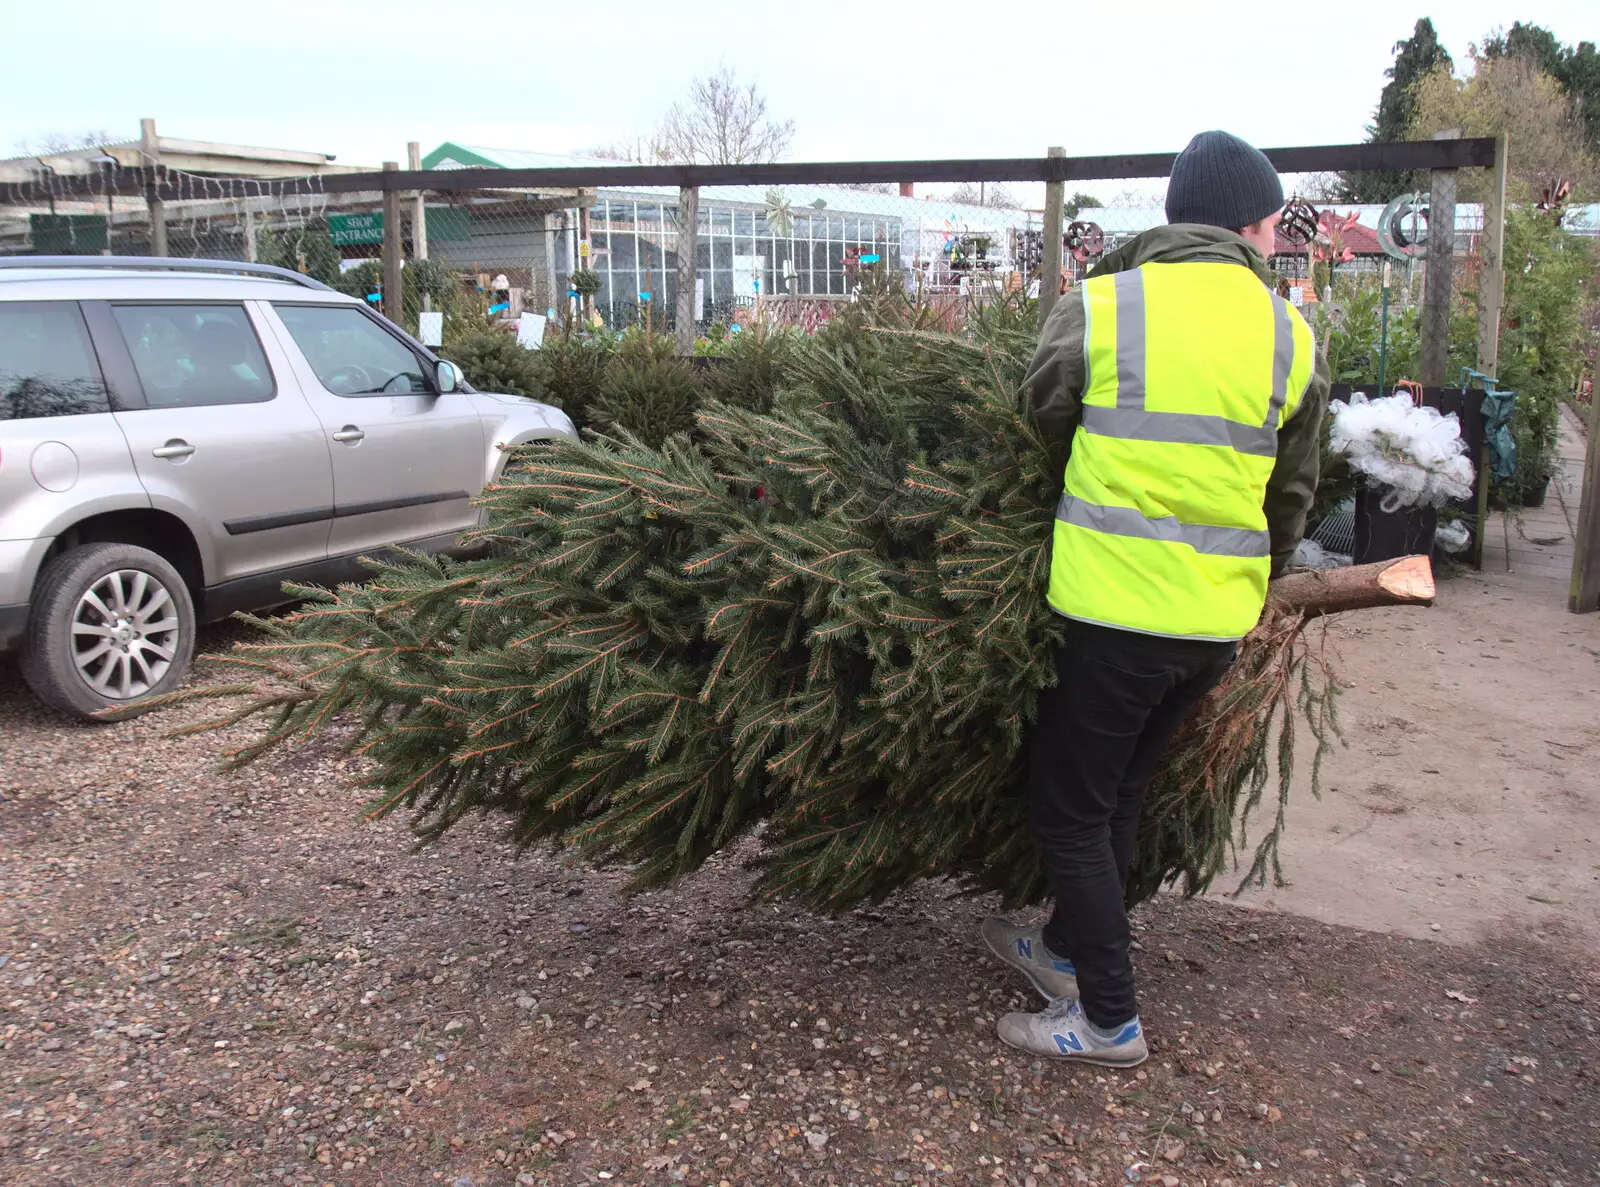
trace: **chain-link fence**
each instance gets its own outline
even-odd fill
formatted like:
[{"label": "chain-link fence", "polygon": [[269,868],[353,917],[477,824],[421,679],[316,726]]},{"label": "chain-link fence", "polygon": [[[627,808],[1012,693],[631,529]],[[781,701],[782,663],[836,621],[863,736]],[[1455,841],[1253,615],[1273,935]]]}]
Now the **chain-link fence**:
[{"label": "chain-link fence", "polygon": [[[252,179],[153,169],[112,169],[72,179],[47,174],[0,186],[0,253],[143,255],[151,251],[153,211],[165,226],[167,255],[269,263],[295,269],[376,305],[432,345],[455,324],[526,327],[528,316],[558,325],[620,330],[637,324],[677,334],[680,347],[725,336],[752,321],[814,329],[850,303],[865,282],[896,284],[957,322],[971,303],[1016,293],[1050,299],[1078,283],[1101,258],[1165,219],[1165,174],[1172,157],[921,162],[881,165],[647,168],[449,144],[428,155],[422,171]],[[1336,377],[1359,383],[1440,376],[1440,360],[1425,368],[1423,341],[1448,339],[1444,374],[1481,363],[1475,322],[1493,141],[1274,150],[1281,169],[1313,162],[1321,169],[1283,174],[1290,202],[1272,263],[1278,290],[1303,309],[1329,346]],[[696,203],[692,267],[681,214],[685,199]],[[400,278],[398,299],[386,292],[385,246]],[[1052,250],[1053,198],[1060,200],[1060,264]],[[1437,324],[1422,325],[1431,269]],[[1451,283],[1438,282],[1447,258]]]},{"label": "chain-link fence", "polygon": [[[717,186],[700,188],[692,313],[698,332],[756,317],[788,324],[815,325],[852,298],[866,274],[888,275],[927,300],[952,303],[1017,292],[1038,296],[1044,265],[1045,186],[1023,180],[989,186],[937,184],[866,188],[839,185]],[[1422,297],[1429,209],[1404,177],[1383,200],[1364,201],[1338,173],[1286,176],[1300,222],[1280,231],[1273,266],[1284,292],[1308,310],[1331,299],[1378,291],[1385,261],[1390,262],[1391,296],[1398,316],[1419,306]],[[663,187],[601,188],[589,208],[587,241],[571,219],[552,237],[551,285],[558,293],[585,264],[594,274],[594,312],[601,323],[616,328],[651,320],[658,329],[673,326],[679,307],[678,191]],[[1104,178],[1075,182],[1065,204],[1058,292],[1076,285],[1100,259],[1148,229],[1166,223],[1164,182]],[[1470,279],[1481,230],[1481,204],[1457,206],[1452,265]]]},{"label": "chain-link fence", "polygon": [[[115,161],[66,174],[0,161],[0,254],[150,254],[164,235],[166,255],[268,263],[302,272],[375,306],[429,345],[451,349],[452,337],[504,330],[531,347],[548,331],[612,334],[636,327],[673,335],[680,354],[709,353],[752,324],[815,331],[867,292],[899,291],[927,323],[957,329],[976,306],[995,300],[1038,299],[1041,316],[1104,258],[1163,223],[1170,156],[719,166],[640,166],[445,143],[407,170],[247,178]],[[1594,290],[1600,207],[1565,208],[1549,200],[1505,203],[1505,141],[1459,140],[1269,150],[1288,197],[1267,279],[1308,318],[1336,383],[1377,392],[1405,382],[1438,391],[1476,371],[1518,391],[1518,484],[1535,490],[1553,462],[1561,398],[1583,400],[1593,387],[1596,304],[1570,298]],[[1550,285],[1583,309],[1563,322],[1551,316]]]}]

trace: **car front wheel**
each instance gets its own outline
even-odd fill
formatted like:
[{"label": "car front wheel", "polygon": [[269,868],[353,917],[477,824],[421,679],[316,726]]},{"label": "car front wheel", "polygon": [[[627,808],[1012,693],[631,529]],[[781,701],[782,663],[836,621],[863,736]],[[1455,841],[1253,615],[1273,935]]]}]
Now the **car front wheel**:
[{"label": "car front wheel", "polygon": [[52,707],[84,719],[105,708],[128,709],[178,688],[188,669],[194,648],[195,618],[191,595],[176,568],[155,552],[128,544],[98,543],[73,549],[53,559],[39,575],[21,655],[21,672],[37,696]]}]

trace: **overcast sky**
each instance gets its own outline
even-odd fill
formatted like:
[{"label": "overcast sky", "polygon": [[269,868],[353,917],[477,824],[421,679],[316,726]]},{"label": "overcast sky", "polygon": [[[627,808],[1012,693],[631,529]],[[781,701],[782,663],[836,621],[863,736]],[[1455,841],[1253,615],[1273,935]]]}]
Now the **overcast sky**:
[{"label": "overcast sky", "polygon": [[1546,25],[1565,41],[1600,40],[1600,5],[1591,0],[1505,4],[1460,0],[1418,8],[1374,3],[1020,2],[861,0],[851,3],[718,2],[686,6],[617,0],[596,4],[303,0],[231,5],[224,0],[80,0],[9,6],[0,97],[0,157],[22,138],[102,128],[133,140],[145,115],[170,136],[333,152],[354,165],[401,159],[409,139],[429,150],[441,141],[565,152],[624,137],[645,129],[695,73],[725,61],[764,88],[773,113],[798,125],[790,160],[1038,155],[1058,143],[1071,155],[1176,150],[1197,130],[1222,126],[1264,147],[1362,140],[1396,41],[1409,35],[1416,17],[1429,13],[1458,62],[1487,30],[1519,18]]}]

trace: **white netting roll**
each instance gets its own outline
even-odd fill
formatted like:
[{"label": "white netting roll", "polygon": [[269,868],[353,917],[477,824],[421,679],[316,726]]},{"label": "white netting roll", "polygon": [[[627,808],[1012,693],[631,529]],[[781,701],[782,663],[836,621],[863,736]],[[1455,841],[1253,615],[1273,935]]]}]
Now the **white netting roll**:
[{"label": "white netting roll", "polygon": [[1330,442],[1331,449],[1347,456],[1352,467],[1388,489],[1380,505],[1385,512],[1404,506],[1427,505],[1439,506],[1451,500],[1469,497],[1473,490],[1474,470],[1461,437],[1457,416],[1440,414],[1436,409],[1416,406],[1407,393],[1370,400],[1358,391],[1347,401],[1332,401],[1334,420]]}]

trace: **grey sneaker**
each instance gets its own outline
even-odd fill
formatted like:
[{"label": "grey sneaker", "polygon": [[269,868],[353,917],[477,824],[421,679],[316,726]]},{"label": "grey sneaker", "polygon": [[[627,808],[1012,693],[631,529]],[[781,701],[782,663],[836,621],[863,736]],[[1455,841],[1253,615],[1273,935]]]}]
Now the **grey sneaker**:
[{"label": "grey sneaker", "polygon": [[989,917],[980,925],[980,934],[995,956],[1022,972],[1047,1001],[1078,997],[1078,986],[1072,962],[1054,956],[1045,946],[1039,926],[1021,927],[999,917]]},{"label": "grey sneaker", "polygon": [[997,1024],[998,1037],[1010,1046],[1039,1056],[1085,1062],[1116,1068],[1130,1068],[1144,1062],[1148,1055],[1148,1048],[1137,1017],[1117,1029],[1116,1034],[1108,1039],[1094,1033],[1077,999],[1060,999],[1038,1014],[1014,1013],[1005,1015]]}]

